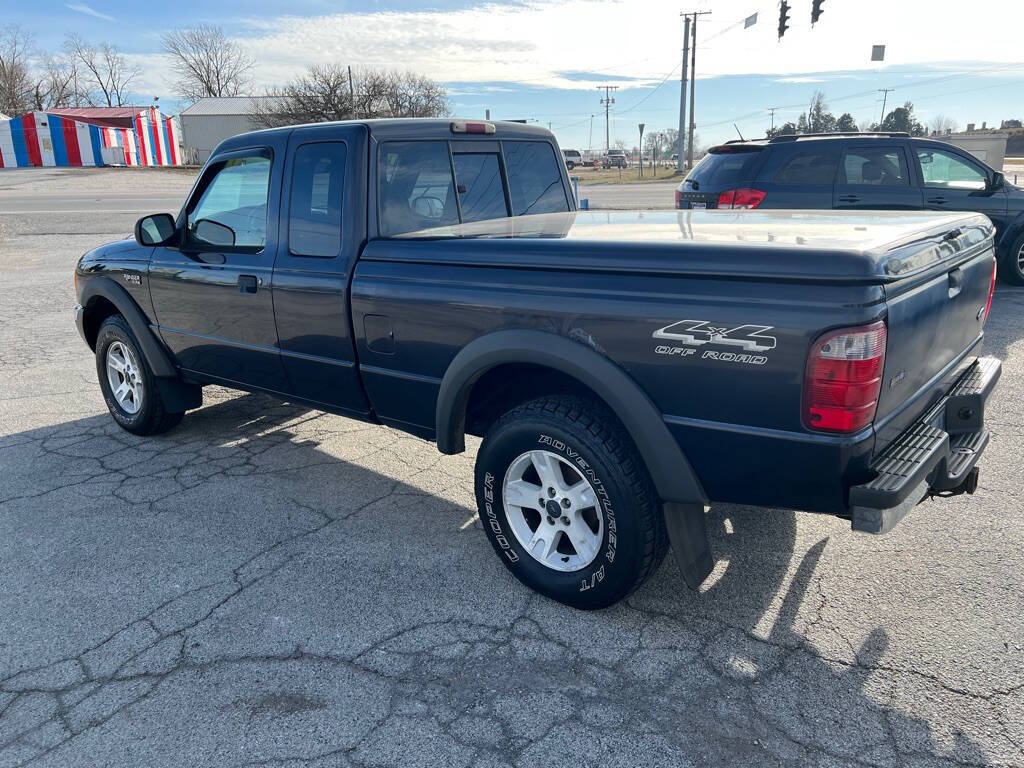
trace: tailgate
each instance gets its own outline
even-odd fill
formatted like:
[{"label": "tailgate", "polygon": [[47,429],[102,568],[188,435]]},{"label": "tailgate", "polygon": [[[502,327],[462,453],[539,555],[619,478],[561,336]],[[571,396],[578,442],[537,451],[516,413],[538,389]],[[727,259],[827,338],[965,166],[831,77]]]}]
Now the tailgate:
[{"label": "tailgate", "polygon": [[949,230],[894,249],[888,261],[888,268],[897,278],[886,285],[887,325],[888,333],[884,374],[876,417],[876,430],[879,436],[876,452],[897,436],[947,393],[955,380],[981,351],[981,341],[986,309],[993,281],[994,255],[993,229],[986,219],[980,218],[952,225]]}]

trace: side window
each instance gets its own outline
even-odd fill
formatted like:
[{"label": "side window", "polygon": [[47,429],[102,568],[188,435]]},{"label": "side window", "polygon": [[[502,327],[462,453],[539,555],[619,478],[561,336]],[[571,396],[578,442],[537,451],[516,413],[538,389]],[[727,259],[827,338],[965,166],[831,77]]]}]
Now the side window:
[{"label": "side window", "polygon": [[882,186],[909,186],[909,175],[904,153],[900,147],[855,147],[847,150],[843,159],[843,172],[845,176],[845,183],[849,185]]},{"label": "side window", "polygon": [[386,236],[395,235],[432,227],[454,225],[459,223],[448,145],[443,141],[425,141],[421,142],[389,142],[382,144],[378,154],[379,200],[380,233]]},{"label": "side window", "polygon": [[833,184],[838,163],[838,153],[826,150],[805,150],[792,153],[784,162],[772,178],[773,182],[777,184],[812,185],[829,185]]},{"label": "side window", "polygon": [[984,189],[987,184],[988,175],[984,170],[958,155],[940,150],[921,148],[916,152],[920,164],[924,186],[929,187],[969,189]]},{"label": "side window", "polygon": [[342,197],[346,155],[346,144],[338,142],[300,145],[295,152],[291,183],[288,238],[289,250],[293,255],[326,258],[336,257],[340,253]]},{"label": "side window", "polygon": [[468,222],[507,217],[508,214],[497,153],[458,153],[453,156],[457,189],[459,197],[463,222]]},{"label": "side window", "polygon": [[506,165],[513,215],[534,214],[569,211],[568,203],[559,168],[559,162],[551,145],[545,142],[525,141],[504,141],[502,145]]},{"label": "side window", "polygon": [[263,248],[266,242],[267,224],[267,206],[272,158],[266,150],[250,155],[232,158],[216,165],[213,170],[214,175],[206,185],[188,215],[188,239],[192,244],[201,246]]}]

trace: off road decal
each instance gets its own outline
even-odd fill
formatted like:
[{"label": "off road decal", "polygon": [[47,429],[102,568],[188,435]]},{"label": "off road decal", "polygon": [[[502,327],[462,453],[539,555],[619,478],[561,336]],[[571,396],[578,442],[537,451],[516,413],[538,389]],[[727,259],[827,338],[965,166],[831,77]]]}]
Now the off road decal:
[{"label": "off road decal", "polygon": [[[616,555],[617,539],[617,525],[612,501],[603,483],[589,464],[579,453],[559,439],[544,435],[540,435],[538,442],[560,452],[573,462],[582,475],[587,478],[598,498],[604,517],[607,534],[607,546],[603,554],[608,564],[613,563]],[[603,563],[591,576],[581,581],[580,591],[585,591],[592,588],[604,579],[605,573]]]},{"label": "off road decal", "polygon": [[[656,330],[652,334],[652,338],[676,342],[672,344],[662,344],[655,347],[655,353],[662,355],[684,357],[695,357],[700,353],[700,359],[754,365],[764,365],[768,359],[764,354],[756,354],[776,349],[777,337],[766,334],[774,327],[749,324],[732,327],[725,325],[713,325],[708,321],[682,320]],[[724,351],[713,349],[700,349],[707,346],[731,348],[738,351]]]}]

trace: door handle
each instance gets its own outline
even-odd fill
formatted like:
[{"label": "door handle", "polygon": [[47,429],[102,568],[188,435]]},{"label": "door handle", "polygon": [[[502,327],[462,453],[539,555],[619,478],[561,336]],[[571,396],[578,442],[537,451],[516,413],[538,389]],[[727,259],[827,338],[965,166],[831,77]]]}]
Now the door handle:
[{"label": "door handle", "polygon": [[239,275],[237,282],[240,292],[245,293],[256,293],[259,285],[262,281],[254,275],[244,275]]},{"label": "door handle", "polygon": [[850,194],[852,195],[844,195],[839,197],[838,200],[842,202],[847,202],[852,203],[859,202],[861,198],[859,196]]},{"label": "door handle", "polygon": [[945,204],[947,201],[944,196],[939,196],[935,197],[927,198],[927,202],[934,204]]}]

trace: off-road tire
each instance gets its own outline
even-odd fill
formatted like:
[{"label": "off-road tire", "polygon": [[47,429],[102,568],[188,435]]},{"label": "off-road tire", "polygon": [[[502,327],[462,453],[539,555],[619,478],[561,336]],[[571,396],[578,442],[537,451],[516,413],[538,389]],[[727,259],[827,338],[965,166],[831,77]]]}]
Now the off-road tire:
[{"label": "off-road tire", "polygon": [[[179,423],[184,414],[180,412],[168,412],[163,402],[153,373],[127,321],[118,313],[107,318],[99,328],[95,348],[95,357],[99,382],[107,407],[115,421],[125,430],[137,435],[153,435],[165,432]],[[136,361],[138,369],[142,376],[143,392],[141,408],[135,414],[130,413],[120,406],[114,395],[109,382],[106,368],[108,347],[117,341],[129,348]]]},{"label": "off-road tire", "polygon": [[[643,462],[630,437],[612,413],[600,403],[573,396],[548,396],[523,404],[500,417],[488,431],[477,455],[475,477],[476,495],[480,518],[489,540],[503,563],[523,584],[552,599],[580,609],[601,609],[617,603],[638,588],[661,564],[669,544],[660,502]],[[546,450],[570,462],[574,470],[582,468],[595,491],[604,520],[603,535],[596,558],[582,569],[566,572],[554,570],[534,558],[515,536],[504,506],[503,485],[510,467],[524,452]]]},{"label": "off-road tire", "polygon": [[999,275],[1006,282],[1016,285],[1024,285],[1024,234],[1020,235],[999,261]]}]

